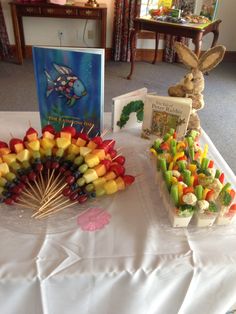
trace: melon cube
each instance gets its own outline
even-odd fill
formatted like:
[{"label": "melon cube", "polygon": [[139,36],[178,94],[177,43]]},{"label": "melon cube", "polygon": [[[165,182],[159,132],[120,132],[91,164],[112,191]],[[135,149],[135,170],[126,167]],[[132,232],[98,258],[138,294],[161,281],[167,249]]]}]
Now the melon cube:
[{"label": "melon cube", "polygon": [[63,138],[69,139],[71,142],[71,133],[61,131],[60,133],[60,137]]},{"label": "melon cube", "polygon": [[9,148],[5,147],[1,148],[0,149],[0,154],[1,156],[7,154],[11,153],[11,150]]},{"label": "melon cube", "polygon": [[84,139],[80,138],[78,138],[76,142],[76,145],[80,147],[85,146],[86,145],[86,141]]},{"label": "melon cube", "polygon": [[43,134],[43,138],[54,139],[54,134],[51,133],[47,131],[46,130]]},{"label": "melon cube", "polygon": [[120,177],[119,177],[115,179],[115,181],[117,185],[118,190],[124,190],[125,188],[125,184],[124,180]]},{"label": "melon cube", "polygon": [[93,151],[97,146],[97,144],[91,140],[90,140],[88,144],[87,143],[87,147],[91,148]]},{"label": "melon cube", "polygon": [[5,162],[4,162],[0,164],[0,174],[4,176],[5,175],[9,172],[9,168],[7,163]]},{"label": "melon cube", "polygon": [[110,180],[106,182],[103,187],[104,187],[104,188],[106,192],[106,194],[112,194],[117,192],[118,191],[117,182],[116,184],[115,180]]},{"label": "melon cube", "polygon": [[29,134],[26,136],[29,142],[32,141],[34,141],[38,139],[38,137],[37,133],[32,133],[30,134]]},{"label": "melon cube", "polygon": [[83,176],[86,182],[86,183],[90,183],[97,179],[98,177],[98,176],[95,170],[93,169],[90,169],[86,170],[86,171]]},{"label": "melon cube", "polygon": [[105,152],[105,150],[103,149],[94,149],[92,153],[95,155],[97,155],[100,160],[104,160],[106,155]]},{"label": "melon cube", "polygon": [[3,154],[2,158],[4,162],[5,162],[9,165],[13,162],[17,161],[16,160],[17,155],[13,153],[10,154],[4,155]]},{"label": "melon cube", "polygon": [[115,172],[111,171],[110,171],[104,176],[106,180],[111,180],[116,178],[116,176]]},{"label": "melon cube", "polygon": [[98,165],[100,161],[98,157],[99,156],[94,155],[89,153],[89,154],[86,155],[84,161],[85,159],[85,163],[89,166],[88,167],[92,168]]},{"label": "melon cube", "polygon": [[95,167],[94,168],[94,169],[99,177],[101,177],[105,175],[106,173],[106,168],[104,164],[99,164]]},{"label": "melon cube", "polygon": [[14,146],[16,153],[17,153],[21,152],[24,148],[24,145],[22,143],[18,143],[14,145]]}]

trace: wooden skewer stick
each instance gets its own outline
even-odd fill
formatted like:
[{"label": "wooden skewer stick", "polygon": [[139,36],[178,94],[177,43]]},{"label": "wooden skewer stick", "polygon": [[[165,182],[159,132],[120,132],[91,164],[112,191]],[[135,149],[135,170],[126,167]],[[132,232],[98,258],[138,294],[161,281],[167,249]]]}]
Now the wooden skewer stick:
[{"label": "wooden skewer stick", "polygon": [[53,169],[51,174],[49,178],[48,179],[47,185],[44,192],[43,199],[45,195],[46,195],[51,183],[51,181],[53,177],[55,170],[56,169]]},{"label": "wooden skewer stick", "polygon": [[78,203],[79,202],[70,202],[70,204],[64,206],[56,209],[55,207],[53,210],[53,211],[46,213],[45,214],[40,216],[41,217],[35,217],[38,218],[45,218],[49,216],[50,215],[55,214],[55,213],[67,208],[74,205]]},{"label": "wooden skewer stick", "polygon": [[111,160],[113,161],[117,158],[123,154],[121,153],[117,155]]},{"label": "wooden skewer stick", "polygon": [[[50,186],[47,191],[45,189],[44,198],[47,198],[50,193],[52,190],[53,188],[54,190],[55,186],[59,186],[58,185],[58,180],[61,175],[61,173],[59,173],[55,178],[51,185]],[[62,182],[64,179],[64,177],[59,181],[60,182]]]},{"label": "wooden skewer stick", "polygon": [[34,182],[34,183],[38,190],[41,196],[42,199],[43,193],[42,188],[40,187],[36,179]]},{"label": "wooden skewer stick", "polygon": [[45,191],[45,184],[43,176],[41,170],[40,173],[39,178],[40,178],[43,191]]},{"label": "wooden skewer stick", "polygon": [[46,198],[50,198],[51,196],[56,190],[64,180],[64,178],[60,178],[62,179],[58,182],[56,183],[58,184],[54,185],[54,187],[47,192]]},{"label": "wooden skewer stick", "polygon": [[33,193],[36,198],[40,201],[41,199],[38,194],[36,190],[34,188],[30,183],[29,181],[25,183],[30,187],[30,189]]},{"label": "wooden skewer stick", "polygon": [[56,193],[47,200],[39,209],[39,211],[43,210],[49,202],[57,196],[61,191],[62,190],[67,186],[67,183],[65,184],[64,185],[59,188],[61,189],[58,189]]},{"label": "wooden skewer stick", "polygon": [[57,200],[56,204],[52,204],[55,202],[50,203],[50,206],[47,206],[45,210],[45,207],[44,210],[38,213],[39,214],[35,216],[37,217],[40,217],[42,215],[47,214],[47,213],[52,211],[55,208],[57,208],[65,204],[68,204],[72,202],[68,199],[67,199],[62,202]]},{"label": "wooden skewer stick", "polygon": [[38,205],[31,202],[28,202],[27,200],[19,198],[18,200],[19,200],[18,204],[28,205],[30,209],[31,208],[38,208]]},{"label": "wooden skewer stick", "polygon": [[105,129],[101,134],[100,136],[103,137],[109,132],[111,131],[109,129]]},{"label": "wooden skewer stick", "polygon": [[94,123],[90,128],[87,133],[88,136],[89,134],[94,127]]},{"label": "wooden skewer stick", "polygon": [[34,196],[35,195],[30,194],[25,191],[21,191],[21,195],[22,194],[26,196],[31,199],[35,200],[35,201],[39,202],[39,199]]}]

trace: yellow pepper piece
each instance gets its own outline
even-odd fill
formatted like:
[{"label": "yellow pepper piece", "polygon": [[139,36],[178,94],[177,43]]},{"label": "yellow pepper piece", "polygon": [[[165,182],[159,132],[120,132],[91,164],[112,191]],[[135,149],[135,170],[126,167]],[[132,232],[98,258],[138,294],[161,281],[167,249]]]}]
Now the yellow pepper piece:
[{"label": "yellow pepper piece", "polygon": [[178,186],[178,190],[179,198],[180,200],[183,194],[183,185],[179,183]]},{"label": "yellow pepper piece", "polygon": [[204,178],[205,176],[205,174],[201,173],[197,176],[200,178]]},{"label": "yellow pepper piece", "polygon": [[172,176],[172,181],[171,179],[172,183],[173,184],[174,184],[178,183],[178,179],[176,177]]},{"label": "yellow pepper piece", "polygon": [[182,141],[181,141],[177,144],[176,149],[177,147],[177,151],[184,149],[186,146],[186,144]]},{"label": "yellow pepper piece", "polygon": [[179,152],[174,156],[173,161],[175,162],[180,158],[184,156],[184,151],[180,152]]},{"label": "yellow pepper piece", "polygon": [[205,188],[203,192],[203,196],[202,199],[205,200],[206,198],[207,193],[211,190],[207,188]]},{"label": "yellow pepper piece", "polygon": [[208,144],[205,144],[204,149],[202,156],[202,158],[206,158],[206,157],[208,153]]},{"label": "yellow pepper piece", "polygon": [[195,173],[197,168],[198,167],[194,164],[189,164],[189,166],[188,167],[191,172],[191,173]]},{"label": "yellow pepper piece", "polygon": [[173,170],[174,163],[172,162],[174,161],[170,162],[168,169],[169,170]]},{"label": "yellow pepper piece", "polygon": [[157,156],[157,153],[155,149],[151,148],[150,149],[150,153],[155,156]]},{"label": "yellow pepper piece", "polygon": [[190,186],[193,186],[194,182],[194,176],[191,176],[190,179]]}]

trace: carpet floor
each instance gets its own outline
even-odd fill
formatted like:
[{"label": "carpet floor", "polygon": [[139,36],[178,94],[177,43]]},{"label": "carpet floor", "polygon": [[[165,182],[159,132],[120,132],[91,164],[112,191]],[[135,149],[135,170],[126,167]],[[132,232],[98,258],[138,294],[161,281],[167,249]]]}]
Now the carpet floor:
[{"label": "carpet floor", "polygon": [[[205,76],[205,89],[204,93],[205,107],[199,113],[202,126],[233,171],[236,173],[236,69],[236,64],[223,62],[207,76]],[[133,76],[131,80],[126,79],[130,69],[130,63],[112,62],[107,62],[105,69],[105,111],[111,111],[112,97],[118,96],[125,93],[146,86],[149,92],[155,92],[160,95],[167,95],[167,90],[169,86],[175,84],[181,79],[187,71],[185,67],[181,64],[170,64],[162,62],[154,65],[146,62],[136,62]],[[0,111],[38,111],[36,90],[32,60],[27,59],[22,66],[10,63],[0,62]]]}]

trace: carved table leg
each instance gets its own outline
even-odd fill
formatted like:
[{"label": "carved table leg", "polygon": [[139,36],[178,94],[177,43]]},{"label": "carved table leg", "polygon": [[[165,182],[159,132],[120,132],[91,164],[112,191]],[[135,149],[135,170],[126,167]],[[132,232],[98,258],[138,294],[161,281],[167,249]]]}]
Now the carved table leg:
[{"label": "carved table leg", "polygon": [[130,80],[133,73],[134,68],[134,64],[136,52],[136,39],[137,31],[134,29],[131,30],[130,39],[131,55],[130,57],[131,67],[129,75],[127,77],[128,80]]},{"label": "carved table leg", "polygon": [[214,47],[217,43],[219,36],[219,30],[218,26],[220,25],[217,25],[217,29],[216,29],[212,31],[214,36],[213,39],[211,47]]},{"label": "carved table leg", "polygon": [[156,62],[158,51],[158,47],[160,35],[159,33],[155,32],[155,53],[154,58],[152,62],[152,64],[155,64]]},{"label": "carved table leg", "polygon": [[198,33],[196,37],[197,38],[195,38],[192,40],[195,46],[195,53],[197,56],[198,57],[200,56],[202,44],[202,33]]}]

